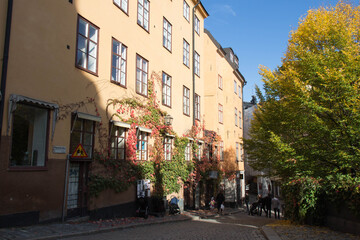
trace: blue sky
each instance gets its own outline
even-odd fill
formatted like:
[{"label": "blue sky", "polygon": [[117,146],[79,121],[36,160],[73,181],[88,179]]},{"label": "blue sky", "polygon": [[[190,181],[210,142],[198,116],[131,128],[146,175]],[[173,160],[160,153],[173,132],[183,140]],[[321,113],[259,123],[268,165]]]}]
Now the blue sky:
[{"label": "blue sky", "polygon": [[[336,5],[338,0],[202,0],[203,4],[210,16],[205,21],[205,26],[223,47],[231,47],[239,59],[239,69],[247,81],[247,85],[244,88],[244,101],[250,101],[252,95],[255,95],[255,85],[262,86],[261,76],[258,74],[260,65],[263,65],[273,70],[281,64],[281,59],[284,55],[291,30],[296,30],[300,18],[306,16],[307,11],[322,6]],[[351,0],[347,1],[351,3],[357,3],[360,1]]]}]

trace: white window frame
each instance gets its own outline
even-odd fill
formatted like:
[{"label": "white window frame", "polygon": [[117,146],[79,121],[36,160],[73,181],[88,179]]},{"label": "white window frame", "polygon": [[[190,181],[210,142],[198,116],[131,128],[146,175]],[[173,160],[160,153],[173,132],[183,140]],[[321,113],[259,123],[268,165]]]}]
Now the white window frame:
[{"label": "white window frame", "polygon": [[185,19],[189,22],[190,22],[190,7],[185,0],[184,0],[183,5],[183,15]]},{"label": "white window frame", "polygon": [[237,108],[235,108],[235,126],[239,126],[237,124],[238,119],[236,118],[238,118],[237,113]]},{"label": "white window frame", "polygon": [[163,72],[162,75],[162,103],[164,106],[171,107],[171,90],[172,80],[171,76]]},{"label": "white window frame", "polygon": [[128,14],[128,0],[113,0],[114,4],[127,14]]},{"label": "white window frame", "polygon": [[201,100],[199,95],[195,94],[195,119],[200,120],[200,114],[201,116],[200,111],[200,102]]},{"label": "white window frame", "polygon": [[[97,74],[98,70],[98,48],[99,32],[99,28],[84,18],[78,15],[77,45],[76,62],[77,67],[93,74]],[[93,64],[89,64],[90,61]]]},{"label": "white window frame", "polygon": [[200,22],[199,18],[195,15],[194,26],[195,31],[199,36],[200,34]]},{"label": "white window frame", "polygon": [[137,53],[136,58],[136,92],[139,94],[147,97],[148,95],[148,74],[149,62],[145,59],[139,55]]},{"label": "white window frame", "polygon": [[149,133],[141,131],[139,131],[139,134],[137,138],[136,153],[136,159],[139,161],[147,161],[148,159],[148,147],[149,137]]},{"label": "white window frame", "polygon": [[[126,87],[126,82],[127,62],[127,47],[124,45],[119,41],[114,38],[112,40],[112,60],[111,81],[113,81],[123,87]],[[116,50],[116,52],[114,52],[114,44],[118,44],[118,46]]]},{"label": "white window frame", "polygon": [[190,89],[184,86],[183,87],[183,114],[189,116],[190,116]]},{"label": "white window frame", "polygon": [[172,50],[172,26],[169,21],[165,18],[163,18],[163,46],[168,50],[171,52]]},{"label": "white window frame", "polygon": [[188,67],[190,67],[190,45],[184,38],[183,41],[183,64],[187,66]]},{"label": "white window frame", "polygon": [[172,138],[167,136],[165,137],[164,138],[164,156],[166,161],[171,161],[172,159]]},{"label": "white window frame", "polygon": [[223,124],[223,105],[222,104],[218,104],[218,113],[219,123]]},{"label": "white window frame", "polygon": [[221,75],[219,73],[218,78],[218,88],[222,90],[223,88],[223,79]]},{"label": "white window frame", "polygon": [[149,31],[149,21],[150,9],[149,11],[150,6],[150,2],[147,0],[138,0],[138,6],[137,23],[143,28],[147,31]]},{"label": "white window frame", "polygon": [[199,76],[200,76],[200,56],[195,50],[195,67],[194,65],[195,69],[195,74]]}]

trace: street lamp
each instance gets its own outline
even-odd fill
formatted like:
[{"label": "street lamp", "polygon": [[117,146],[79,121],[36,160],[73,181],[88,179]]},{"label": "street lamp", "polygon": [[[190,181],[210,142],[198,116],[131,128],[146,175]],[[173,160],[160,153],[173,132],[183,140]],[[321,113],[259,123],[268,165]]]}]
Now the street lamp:
[{"label": "street lamp", "polygon": [[168,116],[167,114],[164,118],[165,125],[169,125],[168,126],[172,125],[173,117],[172,116],[168,114]]}]

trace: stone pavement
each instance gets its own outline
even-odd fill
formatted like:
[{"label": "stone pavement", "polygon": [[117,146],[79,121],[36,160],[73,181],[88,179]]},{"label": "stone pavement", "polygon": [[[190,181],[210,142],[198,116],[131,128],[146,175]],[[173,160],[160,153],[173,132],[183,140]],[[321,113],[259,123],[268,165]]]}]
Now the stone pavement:
[{"label": "stone pavement", "polygon": [[305,225],[295,225],[290,223],[290,221],[284,220],[280,220],[272,224],[268,224],[267,226],[263,227],[263,232],[265,228],[266,229],[270,229],[274,231],[278,235],[279,239],[284,240],[301,240],[305,239],[320,240],[360,240],[360,236],[334,231],[330,229],[325,227],[321,227]]},{"label": "stone pavement", "polygon": [[[225,212],[220,216],[216,211],[202,210],[190,210],[178,215],[167,215],[163,217],[157,217],[151,216],[147,219],[133,217],[94,221],[87,221],[76,223],[56,223],[36,225],[27,227],[9,228],[0,228],[0,240],[31,240],[38,239],[42,240],[49,239],[57,239],[74,236],[80,236],[123,229],[127,229],[146,225],[168,223],[181,221],[198,220],[209,220],[221,217],[226,218],[228,217],[236,220],[238,216],[242,218],[242,221],[249,222],[257,222],[257,218],[265,218],[264,216],[248,216],[242,208],[239,209],[225,208]],[[265,237],[269,240],[291,240],[309,239],[320,240],[325,239],[329,240],[352,239],[360,239],[360,236],[332,231],[326,228],[315,227],[311,226],[293,225],[289,222],[284,220],[279,220],[261,227],[252,226],[258,228]]]}]

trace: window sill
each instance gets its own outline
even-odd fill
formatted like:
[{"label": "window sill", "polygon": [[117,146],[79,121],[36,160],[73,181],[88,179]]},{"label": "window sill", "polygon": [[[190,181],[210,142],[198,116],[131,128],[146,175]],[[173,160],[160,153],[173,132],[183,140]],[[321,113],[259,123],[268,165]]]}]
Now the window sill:
[{"label": "window sill", "polygon": [[128,88],[124,85],[123,85],[116,81],[112,80],[109,81],[114,84],[123,88],[127,89]]},{"label": "window sill", "polygon": [[97,77],[98,77],[98,73],[97,72],[93,72],[89,70],[84,68],[77,65],[76,64],[76,68],[77,68],[88,73]]},{"label": "window sill", "polygon": [[48,168],[44,166],[45,167],[37,166],[12,166],[7,169],[10,172],[21,172],[38,171],[48,171]]}]

